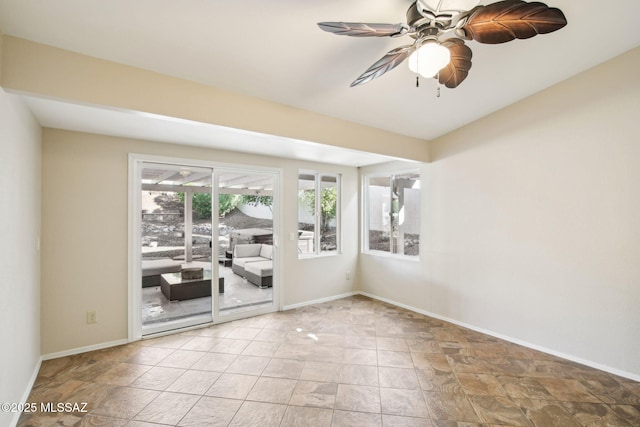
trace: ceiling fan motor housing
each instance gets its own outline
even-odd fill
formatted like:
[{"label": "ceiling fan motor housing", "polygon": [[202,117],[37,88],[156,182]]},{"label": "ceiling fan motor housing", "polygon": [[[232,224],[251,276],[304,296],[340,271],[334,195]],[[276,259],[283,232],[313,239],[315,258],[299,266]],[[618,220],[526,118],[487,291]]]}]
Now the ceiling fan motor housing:
[{"label": "ceiling fan motor housing", "polygon": [[414,2],[407,11],[406,16],[408,26],[416,33],[410,35],[415,38],[419,38],[424,35],[435,35],[451,27],[453,15],[448,13],[444,14],[435,14],[425,10],[421,12],[416,2]]}]

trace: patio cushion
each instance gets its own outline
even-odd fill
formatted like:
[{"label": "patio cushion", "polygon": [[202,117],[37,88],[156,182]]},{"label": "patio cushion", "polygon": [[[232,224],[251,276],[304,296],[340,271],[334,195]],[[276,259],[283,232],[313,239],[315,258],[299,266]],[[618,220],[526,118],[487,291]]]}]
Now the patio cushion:
[{"label": "patio cushion", "polygon": [[233,264],[242,267],[246,269],[246,265],[250,263],[261,262],[265,261],[265,258],[259,256],[256,256],[252,257],[247,257],[239,258],[237,257],[233,259]]},{"label": "patio cushion", "polygon": [[256,275],[260,277],[272,276],[273,272],[273,261],[269,260],[270,261],[262,261],[252,262],[245,265],[245,270]]},{"label": "patio cushion", "polygon": [[234,247],[234,251],[233,258],[259,257],[262,249],[263,244],[239,244]]},{"label": "patio cushion", "polygon": [[263,244],[261,248],[259,256],[270,260],[272,259],[273,247],[274,246],[270,245]]},{"label": "patio cushion", "polygon": [[181,272],[181,262],[168,259],[161,259],[159,260],[143,260],[141,264],[143,277],[175,272]]}]

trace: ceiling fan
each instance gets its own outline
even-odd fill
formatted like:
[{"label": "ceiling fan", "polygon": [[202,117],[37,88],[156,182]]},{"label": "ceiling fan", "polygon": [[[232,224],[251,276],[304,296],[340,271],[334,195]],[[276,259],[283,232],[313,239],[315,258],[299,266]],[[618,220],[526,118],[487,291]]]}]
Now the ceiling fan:
[{"label": "ceiling fan", "polygon": [[539,2],[527,2],[519,0],[505,0],[479,7],[480,0],[416,0],[409,8],[406,14],[407,23],[390,24],[337,22],[321,22],[317,25],[325,31],[340,35],[359,37],[397,37],[408,35],[414,39],[414,43],[393,49],[372,65],[352,83],[351,87],[366,83],[388,72],[408,58],[410,70],[426,78],[437,78],[439,82],[449,88],[455,88],[465,80],[471,67],[472,52],[463,40],[472,40],[487,44],[498,44],[517,39],[525,39],[555,31],[565,26],[567,21],[562,11]]}]

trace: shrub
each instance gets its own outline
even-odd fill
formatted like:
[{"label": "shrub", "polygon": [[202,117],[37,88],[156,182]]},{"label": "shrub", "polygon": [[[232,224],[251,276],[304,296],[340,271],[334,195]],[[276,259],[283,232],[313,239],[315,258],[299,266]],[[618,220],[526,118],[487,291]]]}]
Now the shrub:
[{"label": "shrub", "polygon": [[[198,219],[211,219],[212,201],[212,197],[210,193],[194,193],[192,205],[194,217]],[[240,199],[237,195],[227,194],[221,194],[219,197],[219,215],[224,216],[236,207]],[[181,203],[184,203],[185,193],[180,191],[177,196]]]}]

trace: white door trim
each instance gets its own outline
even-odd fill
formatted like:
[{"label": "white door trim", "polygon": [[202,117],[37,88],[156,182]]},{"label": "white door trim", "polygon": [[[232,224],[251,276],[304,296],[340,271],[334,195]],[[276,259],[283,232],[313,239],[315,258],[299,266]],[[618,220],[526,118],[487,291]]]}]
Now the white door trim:
[{"label": "white door trim", "polygon": [[[283,297],[281,278],[282,255],[279,249],[282,238],[282,210],[280,206],[282,202],[281,195],[283,169],[263,166],[237,164],[185,158],[135,153],[129,153],[128,186],[128,341],[135,341],[142,338],[141,321],[141,266],[140,236],[141,224],[141,203],[140,199],[141,185],[141,169],[142,163],[155,163],[176,164],[197,167],[206,167],[214,170],[214,185],[217,185],[217,175],[216,170],[240,170],[273,175],[274,179],[273,204],[274,236],[273,234],[275,255],[274,272],[274,303],[273,308],[253,311],[249,315],[256,315],[281,310]],[[212,308],[214,314],[213,323],[217,323],[221,320],[215,308],[217,304],[217,297],[213,291]],[[250,312],[222,317],[224,321],[235,320],[246,316]],[[212,216],[213,232],[217,234],[217,215]],[[217,212],[217,200],[214,200],[213,209]],[[214,269],[218,267],[214,261]]]}]

